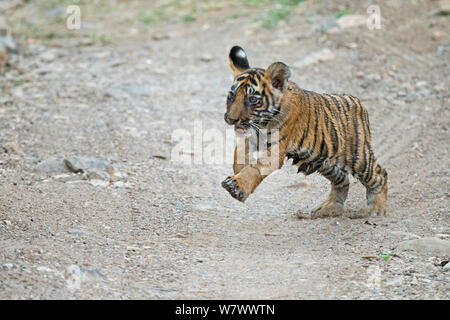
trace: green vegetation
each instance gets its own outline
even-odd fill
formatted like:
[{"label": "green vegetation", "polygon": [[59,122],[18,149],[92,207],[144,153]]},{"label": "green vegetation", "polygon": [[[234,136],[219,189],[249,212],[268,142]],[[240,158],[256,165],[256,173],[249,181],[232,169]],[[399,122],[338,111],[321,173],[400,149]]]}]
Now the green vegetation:
[{"label": "green vegetation", "polygon": [[181,17],[182,21],[187,22],[191,22],[196,20],[196,17],[192,15],[188,15],[190,14],[186,15],[185,15]]},{"label": "green vegetation", "polygon": [[268,2],[274,4],[275,8],[267,13],[260,21],[261,25],[266,28],[272,28],[276,26],[280,21],[284,20],[288,20],[290,16],[292,10],[294,10],[297,5],[306,0],[273,0]]},{"label": "green vegetation", "polygon": [[344,9],[346,10],[341,10],[334,14],[334,16],[337,20],[338,19],[344,16],[349,14],[353,14],[354,12],[353,10],[349,9]]},{"label": "green vegetation", "polygon": [[393,254],[393,251],[389,251],[387,252],[381,253],[380,256],[382,258],[387,262]]}]

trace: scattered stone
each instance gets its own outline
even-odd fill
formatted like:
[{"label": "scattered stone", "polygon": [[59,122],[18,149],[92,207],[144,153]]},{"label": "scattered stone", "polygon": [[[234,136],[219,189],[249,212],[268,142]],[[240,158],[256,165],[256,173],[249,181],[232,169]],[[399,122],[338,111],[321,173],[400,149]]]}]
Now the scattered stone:
[{"label": "scattered stone", "polygon": [[87,176],[89,180],[97,180],[110,181],[110,177],[108,173],[104,171],[98,170],[95,170],[88,172]]},{"label": "scattered stone", "polygon": [[127,251],[130,251],[137,252],[141,251],[141,248],[134,246],[127,246]]},{"label": "scattered stone", "polygon": [[10,54],[11,53],[18,53],[17,47],[16,44],[13,39],[9,36],[0,36],[0,44],[4,46]]},{"label": "scattered stone", "polygon": [[107,278],[103,275],[101,271],[97,269],[88,269],[81,266],[75,265],[69,265],[65,271],[64,276],[70,288],[78,289],[82,282],[92,281],[99,280],[107,280]]},{"label": "scattered stone", "polygon": [[92,186],[107,187],[109,185],[109,181],[102,180],[96,179],[92,179],[94,180],[89,180],[89,184],[94,185]]},{"label": "scattered stone", "polygon": [[440,0],[439,2],[439,6],[435,13],[439,15],[449,15],[450,13],[450,0]]},{"label": "scattered stone", "polygon": [[450,263],[447,262],[443,267],[442,270],[445,271],[449,271],[450,269]]},{"label": "scattered stone", "polygon": [[0,73],[2,74],[4,71],[6,65],[8,61],[8,53],[6,47],[2,44],[0,42]]},{"label": "scattered stone", "polygon": [[52,269],[49,268],[44,266],[41,266],[37,267],[37,270],[41,272],[52,272]]},{"label": "scattered stone", "polygon": [[214,211],[216,208],[216,206],[210,203],[200,203],[192,205],[192,210],[196,212],[207,212]]},{"label": "scattered stone", "polygon": [[113,183],[114,187],[119,188],[123,187],[124,186],[124,182],[122,181],[117,181]]},{"label": "scattered stone", "polygon": [[353,14],[349,14],[343,16],[337,20],[336,21],[337,24],[339,28],[343,29],[361,26],[362,25],[366,25],[367,17],[368,16],[362,15]]},{"label": "scattered stone", "polygon": [[437,41],[438,41],[447,35],[445,34],[447,33],[437,30],[436,30],[432,32],[432,37],[431,35],[432,40]]},{"label": "scattered stone", "polygon": [[50,51],[46,51],[40,55],[40,59],[42,62],[49,63],[55,60],[56,59],[56,55],[52,52]]},{"label": "scattered stone", "polygon": [[2,265],[2,268],[5,270],[10,270],[14,268],[14,264],[10,263],[6,263]]},{"label": "scattered stone", "polygon": [[10,154],[18,154],[18,150],[17,146],[13,143],[12,142],[8,142],[4,144],[2,148],[3,148],[4,152]]},{"label": "scattered stone", "polygon": [[92,171],[97,169],[101,169],[105,170],[108,168],[108,164],[105,161],[95,158],[76,156],[64,159],[64,164],[68,170],[74,173],[79,173]]},{"label": "scattered stone", "polygon": [[207,54],[202,55],[200,58],[201,61],[205,62],[209,62],[213,60],[213,56],[211,54],[205,53]]},{"label": "scattered stone", "polygon": [[87,178],[83,175],[79,174],[58,174],[60,175],[56,175],[52,176],[53,179],[57,181],[63,182],[76,181],[84,180]]},{"label": "scattered stone", "polygon": [[134,95],[140,96],[144,96],[148,95],[149,91],[147,88],[141,86],[133,85],[119,85],[121,86],[117,86],[117,88],[124,91],[129,94]]},{"label": "scattered stone", "polygon": [[80,235],[87,236],[91,234],[82,230],[76,229],[70,229],[67,231],[69,234],[76,235]]},{"label": "scattered stone", "polygon": [[46,160],[44,160],[38,163],[35,168],[35,171],[46,174],[53,174],[67,172],[69,171],[62,160],[63,159],[53,157]]},{"label": "scattered stone", "polygon": [[434,236],[440,239],[445,239],[443,240],[447,239],[450,239],[450,235],[448,234],[444,234],[440,233],[442,234],[437,234]]},{"label": "scattered stone", "polygon": [[397,247],[397,251],[411,251],[417,254],[429,257],[434,256],[450,255],[450,240],[443,240],[438,238],[432,237],[426,237],[424,238],[404,241],[400,243]]},{"label": "scattered stone", "polygon": [[157,33],[152,35],[152,39],[158,41],[168,39],[170,38],[170,35],[169,34]]},{"label": "scattered stone", "polygon": [[303,59],[294,63],[292,67],[300,68],[308,66],[314,64],[321,63],[335,59],[336,55],[336,54],[326,47],[325,49],[321,50],[322,51],[315,52],[307,56]]}]

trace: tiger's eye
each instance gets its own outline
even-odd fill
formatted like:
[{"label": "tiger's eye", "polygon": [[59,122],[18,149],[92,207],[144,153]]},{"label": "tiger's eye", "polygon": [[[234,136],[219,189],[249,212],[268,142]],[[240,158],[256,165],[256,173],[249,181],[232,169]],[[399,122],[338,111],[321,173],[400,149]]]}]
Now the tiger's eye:
[{"label": "tiger's eye", "polygon": [[254,104],[258,103],[259,99],[258,98],[254,96],[250,96],[249,98],[249,102],[252,104]]},{"label": "tiger's eye", "polygon": [[235,95],[233,91],[230,91],[228,95],[227,100],[231,102],[234,101],[235,97]]}]

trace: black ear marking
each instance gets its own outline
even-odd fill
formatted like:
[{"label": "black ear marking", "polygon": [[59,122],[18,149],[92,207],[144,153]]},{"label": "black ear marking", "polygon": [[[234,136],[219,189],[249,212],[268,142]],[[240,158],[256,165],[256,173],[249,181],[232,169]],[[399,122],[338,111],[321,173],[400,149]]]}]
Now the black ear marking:
[{"label": "black ear marking", "polygon": [[281,91],[282,91],[286,88],[288,79],[291,75],[291,72],[289,67],[285,64],[281,62],[275,62],[270,65],[266,71],[265,74],[266,79],[271,83],[272,87],[273,87]]},{"label": "black ear marking", "polygon": [[229,55],[229,62],[235,76],[240,73],[250,68],[248,61],[247,56],[244,50],[239,46],[235,46],[231,48]]}]

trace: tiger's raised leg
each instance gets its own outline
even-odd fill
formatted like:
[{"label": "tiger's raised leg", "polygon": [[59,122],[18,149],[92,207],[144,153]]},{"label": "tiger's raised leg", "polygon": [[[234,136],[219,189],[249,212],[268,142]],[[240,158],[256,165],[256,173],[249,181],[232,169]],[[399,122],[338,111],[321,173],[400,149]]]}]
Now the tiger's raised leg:
[{"label": "tiger's raised leg", "polygon": [[239,164],[234,163],[235,173],[237,168],[241,170],[233,176],[228,177],[222,182],[222,186],[229,192],[231,196],[243,203],[262,181],[265,178],[283,165],[283,161],[286,155],[284,150],[279,152],[274,153],[272,158],[270,148],[269,150],[267,158],[257,162],[256,164],[251,164],[246,166],[241,169]]},{"label": "tiger's raised leg", "polygon": [[[321,171],[320,173],[331,182],[331,191],[328,197],[324,202],[311,212],[309,218],[315,219],[316,218],[332,217],[341,216],[344,210],[344,203],[347,197],[349,189],[349,180],[347,171],[336,164],[328,168]],[[300,211],[297,215],[301,218],[306,217]]]},{"label": "tiger's raised leg", "polygon": [[386,216],[387,189],[387,171],[377,163],[375,158],[371,149],[369,148],[368,152],[369,156],[364,168],[355,174],[356,177],[366,188],[367,211],[366,215],[373,216],[381,215]]}]

